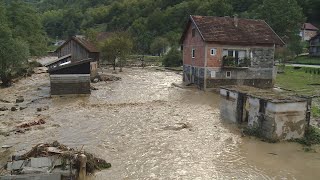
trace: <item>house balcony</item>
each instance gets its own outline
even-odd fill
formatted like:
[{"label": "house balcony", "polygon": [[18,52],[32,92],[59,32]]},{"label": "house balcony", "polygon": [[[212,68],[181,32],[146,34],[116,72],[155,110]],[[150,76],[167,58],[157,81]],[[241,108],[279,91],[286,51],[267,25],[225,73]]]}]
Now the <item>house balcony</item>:
[{"label": "house balcony", "polygon": [[248,69],[251,65],[251,60],[249,58],[245,58],[241,59],[232,57],[230,56],[226,56],[228,57],[224,57],[222,61],[222,68],[227,69]]}]

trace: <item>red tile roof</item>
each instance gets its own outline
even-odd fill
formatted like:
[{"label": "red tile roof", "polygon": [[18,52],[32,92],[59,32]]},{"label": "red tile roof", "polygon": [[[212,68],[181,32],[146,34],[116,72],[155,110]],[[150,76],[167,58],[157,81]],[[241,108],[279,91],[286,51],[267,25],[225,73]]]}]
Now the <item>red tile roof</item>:
[{"label": "red tile roof", "polygon": [[309,30],[316,30],[314,31],[320,30],[312,24],[310,23],[304,23],[302,27],[302,29]]},{"label": "red tile roof", "polygon": [[[227,17],[198,16],[190,16],[188,27],[187,26],[186,31],[192,21],[195,24],[199,31],[204,41],[211,42],[223,43],[234,44],[248,44],[252,45],[257,44],[272,44],[283,45],[285,44],[281,39],[265,21],[261,20],[245,19],[241,18],[237,18],[237,26],[236,23],[235,18]],[[184,35],[183,34],[181,41],[182,43],[184,39]]]}]

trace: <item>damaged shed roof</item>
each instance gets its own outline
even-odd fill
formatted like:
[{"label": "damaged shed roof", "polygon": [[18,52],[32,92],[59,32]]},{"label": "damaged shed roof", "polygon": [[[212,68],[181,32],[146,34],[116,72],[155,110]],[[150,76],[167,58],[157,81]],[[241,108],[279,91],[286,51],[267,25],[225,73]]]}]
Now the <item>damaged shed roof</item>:
[{"label": "damaged shed roof", "polygon": [[183,43],[186,34],[191,23],[193,23],[198,30],[201,35],[203,40],[207,42],[211,42],[235,44],[270,44],[283,45],[285,44],[282,40],[264,20],[259,20],[238,18],[224,17],[202,16],[191,16],[187,27],[181,39],[181,43]]}]

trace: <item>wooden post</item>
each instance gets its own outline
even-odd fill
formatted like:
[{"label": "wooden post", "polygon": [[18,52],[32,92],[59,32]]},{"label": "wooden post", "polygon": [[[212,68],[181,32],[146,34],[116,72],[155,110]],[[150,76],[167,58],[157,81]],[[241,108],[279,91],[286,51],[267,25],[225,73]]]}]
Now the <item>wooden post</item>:
[{"label": "wooden post", "polygon": [[86,180],[86,168],[87,158],[83,153],[78,157],[80,162],[79,176],[79,180]]},{"label": "wooden post", "polygon": [[308,129],[310,126],[311,115],[312,107],[312,98],[310,97],[305,98],[307,99],[306,115],[307,127]]}]

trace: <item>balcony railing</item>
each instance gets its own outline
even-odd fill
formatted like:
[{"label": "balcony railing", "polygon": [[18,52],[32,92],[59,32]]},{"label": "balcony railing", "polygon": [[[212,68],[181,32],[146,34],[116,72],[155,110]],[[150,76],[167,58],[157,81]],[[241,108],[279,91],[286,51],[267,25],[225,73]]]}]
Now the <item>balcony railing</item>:
[{"label": "balcony railing", "polygon": [[223,57],[222,63],[222,67],[227,68],[246,68],[250,67],[251,63],[251,60],[248,58],[241,59],[230,56],[227,56]]}]

